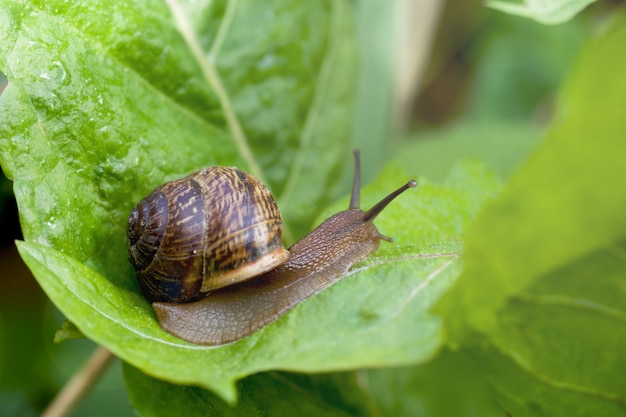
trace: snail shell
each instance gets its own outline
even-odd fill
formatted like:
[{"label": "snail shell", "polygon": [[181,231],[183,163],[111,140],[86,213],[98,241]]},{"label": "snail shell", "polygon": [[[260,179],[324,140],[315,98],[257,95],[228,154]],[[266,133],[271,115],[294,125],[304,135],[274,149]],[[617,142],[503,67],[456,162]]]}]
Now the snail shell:
[{"label": "snail shell", "polygon": [[237,283],[275,268],[289,259],[289,253],[282,245],[282,220],[274,198],[266,187],[252,176],[236,168],[222,167],[211,167],[196,172],[184,178],[166,183],[158,187],[135,207],[129,215],[128,224],[129,258],[135,269],[142,291],[150,301],[177,302],[189,302],[202,298],[210,291]]}]

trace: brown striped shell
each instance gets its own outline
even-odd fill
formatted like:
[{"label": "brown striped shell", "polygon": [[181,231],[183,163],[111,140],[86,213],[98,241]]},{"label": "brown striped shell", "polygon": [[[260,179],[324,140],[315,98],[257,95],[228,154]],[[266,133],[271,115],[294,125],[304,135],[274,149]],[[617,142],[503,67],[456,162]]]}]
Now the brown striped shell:
[{"label": "brown striped shell", "polygon": [[211,291],[237,283],[271,270],[284,263],[290,254],[282,245],[282,220],[273,196],[263,184],[248,174],[235,168],[223,167],[211,167],[196,172],[184,178],[166,183],[158,187],[138,204],[131,212],[128,219],[128,247],[130,260],[135,269],[142,291],[150,301],[175,302],[187,302],[201,299]]}]

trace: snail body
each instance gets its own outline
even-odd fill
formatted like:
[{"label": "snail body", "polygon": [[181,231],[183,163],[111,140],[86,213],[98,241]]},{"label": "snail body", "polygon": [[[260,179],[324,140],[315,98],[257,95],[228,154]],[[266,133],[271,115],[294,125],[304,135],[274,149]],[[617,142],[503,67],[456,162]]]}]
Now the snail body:
[{"label": "snail body", "polygon": [[[137,205],[129,217],[129,256],[136,271],[142,291],[150,301],[162,328],[183,339],[200,344],[217,345],[235,341],[274,321],[299,303],[339,280],[356,263],[364,259],[378,248],[380,240],[392,240],[380,234],[372,221],[398,194],[417,184],[412,180],[386,197],[368,211],[359,209],[360,172],[357,152],[355,152],[355,180],[349,209],[333,215],[305,237],[285,251],[282,245],[281,218],[273,198],[267,189],[254,178],[235,168],[216,167],[204,169],[181,180],[172,181],[159,187]],[[224,230],[217,231],[215,224],[207,237],[206,226],[214,217]],[[169,216],[157,208],[166,204]],[[202,196],[195,196],[193,188],[202,190]],[[198,201],[202,202],[203,208],[193,208]],[[180,200],[163,203],[164,198]],[[215,202],[212,207],[206,201]]]}]

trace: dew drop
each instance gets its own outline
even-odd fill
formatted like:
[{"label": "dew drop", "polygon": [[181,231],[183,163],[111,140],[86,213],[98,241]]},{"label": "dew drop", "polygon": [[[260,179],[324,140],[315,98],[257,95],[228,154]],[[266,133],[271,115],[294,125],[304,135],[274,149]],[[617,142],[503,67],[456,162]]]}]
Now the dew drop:
[{"label": "dew drop", "polygon": [[57,61],[52,62],[56,68],[55,69],[55,77],[56,81],[60,82],[64,82],[66,80],[67,74],[67,73],[64,67],[61,62]]},{"label": "dew drop", "polygon": [[54,229],[58,226],[57,225],[55,221],[55,217],[53,216],[51,216],[46,223],[46,225],[52,229]]}]

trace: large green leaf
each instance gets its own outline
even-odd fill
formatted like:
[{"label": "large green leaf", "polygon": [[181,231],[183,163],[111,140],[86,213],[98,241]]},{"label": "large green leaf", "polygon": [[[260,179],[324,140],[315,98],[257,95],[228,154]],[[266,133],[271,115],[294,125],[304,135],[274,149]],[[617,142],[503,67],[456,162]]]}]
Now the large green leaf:
[{"label": "large green leaf", "polygon": [[[495,311],[506,302],[507,297],[518,293],[542,275],[591,251],[617,241],[626,234],[626,217],[622,215],[626,202],[626,192],[621,185],[621,176],[624,172],[623,162],[626,158],[626,120],[621,116],[626,108],[626,82],[621,75],[626,68],[626,58],[616,57],[626,38],[626,29],[619,24],[626,20],[624,13],[604,36],[587,45],[560,101],[561,108],[553,127],[542,145],[513,177],[498,199],[485,208],[475,222],[468,237],[467,262],[462,279],[447,303],[451,318],[463,318],[479,329],[489,330],[495,321]],[[467,315],[451,314],[459,309],[466,311]]]},{"label": "large green leaf", "polygon": [[[601,249],[543,277],[522,294],[512,299],[499,311],[497,328],[490,334],[493,346],[482,339],[479,346],[456,345],[455,351],[445,350],[429,363],[409,368],[379,370],[368,372],[365,384],[386,415],[405,415],[434,417],[459,416],[571,416],[618,416],[626,413],[626,375],[618,370],[626,368],[626,313],[624,309],[624,273],[626,265],[626,241],[614,246]],[[444,401],[452,396],[456,401]]]},{"label": "large green leaf", "polygon": [[[456,348],[491,343],[481,360],[488,371],[488,379],[508,413],[515,415],[614,415],[625,412],[626,380],[619,370],[626,366],[626,287],[624,239],[626,235],[626,190],[623,186],[626,154],[626,83],[623,74],[626,69],[626,59],[620,52],[626,42],[626,14],[620,13],[608,30],[585,47],[560,99],[556,120],[545,141],[511,180],[497,199],[485,206],[468,233],[464,270],[454,289],[447,294],[437,308],[445,317],[450,345]],[[533,413],[521,410],[531,404]]]}]

